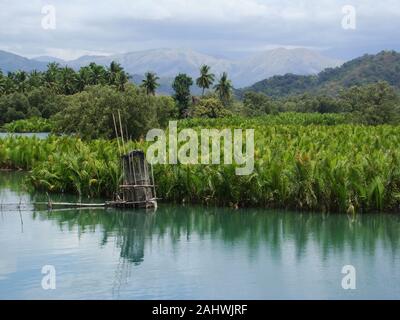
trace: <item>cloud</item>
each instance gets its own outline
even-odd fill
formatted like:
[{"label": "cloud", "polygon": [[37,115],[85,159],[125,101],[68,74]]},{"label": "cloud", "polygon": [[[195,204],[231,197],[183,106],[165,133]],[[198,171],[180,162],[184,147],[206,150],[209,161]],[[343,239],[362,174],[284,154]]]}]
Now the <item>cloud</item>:
[{"label": "cloud", "polygon": [[[30,56],[53,53],[62,58],[68,58],[83,53],[113,53],[164,47],[188,47],[205,52],[212,53],[234,54],[275,46],[312,47],[356,55],[360,50],[368,51],[387,48],[399,49],[398,32],[400,25],[400,3],[396,0],[335,0],[184,0],[68,0],[32,0],[28,2],[20,0],[1,0],[0,5],[0,48],[9,50]],[[342,30],[341,23],[343,16],[342,9],[343,5],[354,5],[357,13],[357,30]],[[44,30],[41,26],[42,15],[41,10],[44,5],[53,5],[56,9],[56,18],[57,26],[55,30]]]}]

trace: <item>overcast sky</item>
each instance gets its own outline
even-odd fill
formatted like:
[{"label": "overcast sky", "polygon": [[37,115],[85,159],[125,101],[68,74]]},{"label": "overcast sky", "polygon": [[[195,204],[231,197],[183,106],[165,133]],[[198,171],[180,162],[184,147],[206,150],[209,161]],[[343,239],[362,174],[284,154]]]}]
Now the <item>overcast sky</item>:
[{"label": "overcast sky", "polygon": [[[323,51],[331,56],[346,59],[352,58],[365,53],[373,53],[385,49],[400,50],[400,0],[235,0],[54,0],[0,0],[0,49],[28,56],[49,55],[66,59],[72,59],[84,54],[108,54],[157,48],[189,48],[205,53],[233,58],[276,47],[308,47]],[[43,29],[42,24],[43,17],[42,8],[48,4],[55,7],[56,29]],[[345,15],[342,11],[344,5],[352,5],[356,10],[356,29],[343,29],[342,20]]]}]

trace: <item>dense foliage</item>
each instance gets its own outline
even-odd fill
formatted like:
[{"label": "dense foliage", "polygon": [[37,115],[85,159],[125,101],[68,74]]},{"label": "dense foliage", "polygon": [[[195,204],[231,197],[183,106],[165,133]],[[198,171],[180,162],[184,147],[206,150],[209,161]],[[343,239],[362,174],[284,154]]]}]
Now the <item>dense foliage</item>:
[{"label": "dense foliage", "polygon": [[159,97],[145,94],[144,91],[132,85],[127,85],[124,91],[117,91],[109,86],[94,86],[88,87],[85,91],[66,98],[66,107],[52,118],[55,124],[55,132],[61,134],[77,134],[85,139],[102,138],[110,138],[115,137],[114,120],[119,123],[119,116],[123,125],[123,136],[134,139],[138,139],[150,129],[156,127],[165,127],[169,119],[171,119],[177,116],[177,110],[173,99],[169,97]]},{"label": "dense foliage", "polygon": [[60,111],[64,109],[64,96],[71,95],[84,91],[86,87],[96,85],[106,85],[111,86],[119,91],[124,91],[128,81],[129,77],[118,63],[112,62],[108,68],[92,63],[87,66],[83,67],[77,72],[68,67],[61,67],[56,63],[50,63],[47,70],[43,72],[33,71],[29,73],[24,71],[10,72],[5,76],[0,70],[0,125],[16,120],[24,119],[34,117],[39,117],[48,118]]},{"label": "dense foliage", "polygon": [[336,97],[324,95],[319,95],[305,94],[279,99],[272,99],[261,93],[245,92],[241,114],[253,116],[281,112],[323,113],[340,113],[347,114],[348,118],[353,122],[374,125],[387,123],[394,124],[399,122],[400,110],[400,98],[394,87],[385,82],[378,82],[378,83],[361,86],[355,86],[348,89],[341,90]]},{"label": "dense foliage", "polygon": [[185,117],[186,115],[191,102],[191,95],[190,88],[193,84],[193,79],[185,74],[179,74],[174,80],[172,87],[174,91],[174,96],[173,96],[177,103],[179,111],[181,117]]},{"label": "dense foliage", "polygon": [[[400,127],[387,125],[371,126],[340,124],[346,121],[344,115],[286,114],[253,118],[199,119],[179,121],[179,128],[188,127],[198,130],[205,128],[255,128],[255,171],[249,176],[236,176],[234,165],[156,165],[155,170],[159,196],[166,200],[209,203],[236,206],[255,206],[341,212],[398,211],[400,203]],[[95,140],[88,143],[73,137],[49,138],[45,140],[18,137],[0,139],[0,167],[32,169],[30,180],[36,188],[57,192],[74,192],[83,196],[110,195],[117,189],[120,172],[116,141]],[[145,142],[130,142],[126,149],[146,149],[149,145]]]},{"label": "dense foliage", "polygon": [[12,133],[30,133],[47,132],[51,132],[53,129],[53,124],[50,120],[42,118],[37,117],[33,117],[33,118],[18,120],[5,124],[0,130]]},{"label": "dense foliage", "polygon": [[238,96],[243,97],[244,91],[252,91],[261,92],[272,97],[281,97],[285,96],[305,93],[307,92],[333,95],[338,93],[341,89],[350,87],[374,83],[381,81],[385,81],[400,90],[400,53],[393,51],[383,51],[376,55],[366,55],[350,61],[337,68],[329,68],[321,72],[317,76],[312,75],[308,76],[290,74],[272,77],[261,81],[248,88],[235,91]]}]

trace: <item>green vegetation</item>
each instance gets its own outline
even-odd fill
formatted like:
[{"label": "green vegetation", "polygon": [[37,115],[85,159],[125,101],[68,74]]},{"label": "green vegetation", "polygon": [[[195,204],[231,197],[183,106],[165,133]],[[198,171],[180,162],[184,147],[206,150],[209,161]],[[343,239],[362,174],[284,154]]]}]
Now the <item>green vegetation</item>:
[{"label": "green vegetation", "polygon": [[219,118],[226,117],[231,115],[231,112],[226,108],[224,106],[218,99],[214,98],[210,97],[212,98],[206,98],[202,99],[197,103],[193,106],[193,108],[189,113],[192,117],[199,118]]},{"label": "green vegetation", "polygon": [[355,86],[342,91],[335,97],[323,95],[316,95],[306,94],[279,99],[272,99],[262,93],[246,92],[244,96],[243,105],[239,111],[242,114],[246,116],[255,116],[272,113],[285,112],[318,113],[322,114],[327,113],[337,113],[346,114],[350,122],[374,125],[381,124],[395,124],[399,123],[400,107],[400,98],[394,87],[391,86],[385,82],[378,82],[378,83],[361,86]]},{"label": "green vegetation", "polygon": [[321,72],[317,75],[306,76],[289,74],[280,76],[276,76],[260,81],[248,88],[235,91],[238,96],[243,97],[245,91],[251,91],[260,92],[272,97],[282,97],[286,96],[306,93],[336,95],[341,89],[384,81],[395,87],[398,91],[400,88],[400,53],[393,51],[383,51],[376,55],[366,55],[350,61],[337,68],[329,68]]},{"label": "green vegetation", "polygon": [[113,138],[115,135],[113,115],[118,118],[119,112],[125,126],[123,129],[125,136],[134,139],[139,139],[150,129],[156,127],[163,127],[167,125],[168,120],[176,116],[177,110],[174,102],[171,97],[157,97],[152,95],[148,95],[142,90],[129,83],[123,92],[114,90],[111,86],[93,86],[89,87],[82,92],[65,98],[66,107],[61,111],[52,117],[55,125],[54,132],[60,134],[76,134],[85,139],[106,138]]},{"label": "green vegetation", "polygon": [[47,70],[44,72],[33,71],[29,73],[22,71],[7,74],[6,77],[0,70],[0,126],[13,121],[35,117],[42,117],[47,119],[64,109],[66,105],[66,96],[70,96],[78,93],[84,91],[87,87],[95,85],[106,85],[111,86],[118,91],[124,91],[128,81],[129,77],[118,63],[112,62],[109,69],[92,63],[89,66],[83,67],[77,72],[68,67],[61,67],[56,63],[50,63]]},{"label": "green vegetation", "polygon": [[[250,176],[237,176],[233,165],[156,165],[155,170],[159,196],[168,201],[179,201],[236,206],[258,206],[272,208],[287,208],[336,212],[352,212],[397,211],[400,204],[400,127],[387,125],[372,126],[341,124],[347,121],[343,115],[280,114],[276,116],[249,118],[232,117],[223,119],[189,119],[179,122],[179,128],[189,127],[198,130],[202,128],[255,128],[255,171]],[[50,137],[45,140],[19,137],[0,139],[0,166],[4,168],[32,169],[30,180],[36,188],[56,192],[73,192],[84,196],[111,195],[116,189],[119,177],[118,148],[115,141],[97,140],[87,142],[71,137]],[[144,142],[130,142],[127,149],[146,149],[148,145]]]},{"label": "green vegetation", "polygon": [[193,84],[193,79],[188,76],[185,74],[179,74],[175,79],[172,86],[175,93],[174,95],[174,99],[176,100],[178,106],[179,112],[181,117],[186,117],[187,109],[188,111],[191,101],[191,95],[190,88]]},{"label": "green vegetation", "polygon": [[215,90],[222,103],[226,106],[228,106],[231,101],[233,87],[231,82],[228,78],[228,76],[226,72],[224,72],[221,77],[219,81],[214,87]]},{"label": "green vegetation", "polygon": [[154,73],[149,72],[145,74],[145,78],[142,82],[142,87],[145,88],[147,94],[150,95],[155,95],[157,87],[159,87],[159,85],[157,81],[159,80],[159,76],[158,78],[155,73]]},{"label": "green vegetation", "polygon": [[204,96],[204,94],[205,90],[210,88],[214,82],[215,76],[214,74],[210,73],[210,67],[206,65],[202,65],[200,69],[200,76],[197,80],[196,78],[196,83],[198,86],[198,87],[202,88],[202,96]]},{"label": "green vegetation", "polygon": [[[194,80],[185,74],[179,74],[173,83],[174,97],[156,96],[158,76],[149,72],[140,87],[128,83],[128,77],[119,64],[113,62],[108,69],[92,63],[76,72],[68,67],[61,68],[56,64],[49,64],[48,71],[27,73],[19,72],[0,77],[0,125],[11,131],[41,131],[47,125],[55,134],[67,134],[71,137],[50,137],[44,140],[33,138],[0,138],[0,168],[31,170],[30,181],[35,188],[55,192],[73,192],[83,196],[110,196],[116,191],[120,175],[118,148],[115,138],[114,123],[121,116],[124,136],[134,142],[129,142],[127,149],[146,149],[148,145],[143,139],[148,130],[154,128],[166,128],[170,120],[180,118],[179,127],[200,130],[206,128],[254,128],[256,132],[255,171],[250,176],[236,176],[234,166],[220,165],[201,166],[177,165],[155,166],[155,172],[160,196],[166,200],[237,206],[254,206],[340,212],[398,211],[400,207],[400,153],[398,146],[400,137],[400,99],[395,87],[386,82],[369,83],[342,89],[338,89],[358,82],[350,81],[352,74],[367,70],[365,63],[377,63],[382,60],[397,61],[397,53],[383,53],[373,57],[364,57],[340,68],[326,71],[315,77],[302,77],[299,86],[307,89],[314,86],[328,90],[276,98],[260,92],[245,92],[242,101],[235,101],[232,95],[232,86],[227,74],[223,73],[211,92],[206,90],[212,87],[215,79],[208,66],[202,66],[196,83],[203,89],[202,97],[192,97],[190,90]],[[279,79],[293,84],[301,78],[288,76]],[[279,95],[288,88],[271,86],[271,90],[278,88]],[[338,86],[328,86],[332,78]],[[397,79],[394,75],[389,79],[391,84]]]},{"label": "green vegetation", "polygon": [[36,117],[32,117],[34,118],[18,120],[5,124],[0,130],[3,131],[13,133],[30,133],[47,132],[51,132],[53,128],[53,124],[50,120],[42,118]]}]

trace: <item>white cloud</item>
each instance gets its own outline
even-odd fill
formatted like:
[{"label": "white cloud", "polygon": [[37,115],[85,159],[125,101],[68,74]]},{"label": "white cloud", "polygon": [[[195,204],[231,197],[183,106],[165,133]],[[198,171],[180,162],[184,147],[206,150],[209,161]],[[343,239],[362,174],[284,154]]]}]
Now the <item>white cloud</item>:
[{"label": "white cloud", "polygon": [[[387,48],[399,49],[398,32],[400,25],[400,2],[396,0],[304,0],[112,0],[33,0],[29,1],[15,0],[0,0],[0,48],[30,55],[49,54],[54,50],[54,55],[70,58],[82,53],[120,52],[159,47],[190,47],[210,52],[214,50],[247,51],[251,48],[262,48],[277,44],[281,46],[301,46],[323,48],[329,47],[354,48],[367,48],[378,44]],[[342,7],[349,4],[354,5],[357,11],[357,31],[350,33],[344,33],[341,27]],[[41,7],[50,3],[56,7],[57,19],[57,29],[50,31],[41,29]]]},{"label": "white cloud", "polygon": [[65,60],[73,60],[85,55],[110,55],[113,53],[109,52],[97,51],[83,50],[73,49],[51,48],[46,48],[45,51],[45,55],[54,57]]}]

